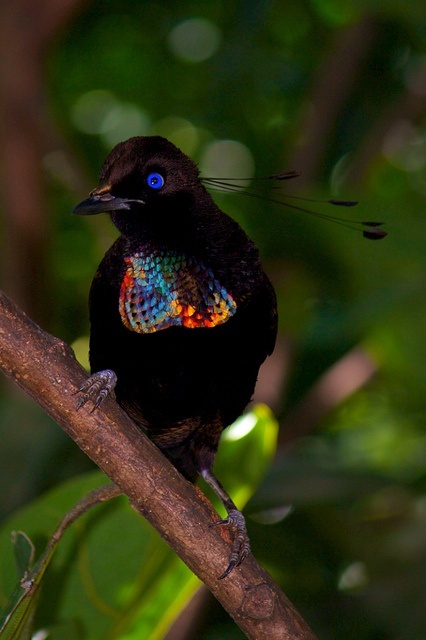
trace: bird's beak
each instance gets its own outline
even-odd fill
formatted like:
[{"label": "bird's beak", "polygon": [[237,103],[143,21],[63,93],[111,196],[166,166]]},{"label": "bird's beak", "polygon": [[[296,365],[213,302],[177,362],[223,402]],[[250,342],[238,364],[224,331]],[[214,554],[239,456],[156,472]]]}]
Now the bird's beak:
[{"label": "bird's beak", "polygon": [[131,207],[130,201],[124,198],[115,197],[109,193],[96,194],[93,191],[89,198],[81,202],[73,209],[72,214],[77,215],[97,215],[95,214],[114,212],[120,210],[129,210]]}]

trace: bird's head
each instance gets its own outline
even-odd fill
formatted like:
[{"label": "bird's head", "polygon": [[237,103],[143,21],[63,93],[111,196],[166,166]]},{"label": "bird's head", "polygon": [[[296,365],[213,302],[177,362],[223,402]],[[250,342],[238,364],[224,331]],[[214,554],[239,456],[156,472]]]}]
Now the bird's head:
[{"label": "bird's head", "polygon": [[91,192],[90,197],[75,207],[72,214],[85,215],[92,215],[100,213],[109,213],[114,223],[122,234],[131,236],[137,234],[148,228],[155,229],[174,228],[177,223],[184,226],[184,222],[201,202],[210,199],[199,178],[199,172],[194,162],[168,140],[159,136],[143,136],[131,138],[117,145],[106,158],[100,174],[100,184]]}]

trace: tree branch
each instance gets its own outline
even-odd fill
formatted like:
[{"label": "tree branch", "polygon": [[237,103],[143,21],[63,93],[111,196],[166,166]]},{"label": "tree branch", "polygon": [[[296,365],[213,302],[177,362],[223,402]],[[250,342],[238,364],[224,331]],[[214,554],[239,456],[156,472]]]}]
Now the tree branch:
[{"label": "tree branch", "polygon": [[[376,158],[383,150],[384,143],[393,130],[396,134],[399,125],[409,123],[414,126],[423,120],[426,109],[426,93],[424,89],[426,85],[426,63],[422,62],[411,75],[406,84],[406,91],[393,102],[385,107],[377,120],[372,126],[370,131],[364,138],[345,173],[345,180],[351,183],[360,183],[365,180],[369,169]],[[402,137],[406,140],[406,136]]]},{"label": "tree branch", "polygon": [[284,417],[279,437],[279,453],[286,451],[289,443],[297,439],[307,436],[315,430],[320,422],[330,411],[367,384],[377,372],[377,365],[365,350],[358,346],[346,353],[341,359],[336,362],[318,378],[299,403],[289,412]]},{"label": "tree branch", "polygon": [[49,289],[49,273],[45,263],[50,235],[50,228],[46,211],[43,161],[46,150],[46,141],[56,149],[58,145],[53,142],[58,136],[46,106],[45,75],[45,54],[60,30],[83,8],[87,0],[15,0],[11,2],[0,2],[0,186],[3,211],[1,267],[3,286],[14,295],[18,303],[46,326],[49,320],[46,293]]},{"label": "tree branch", "polygon": [[76,412],[74,394],[86,377],[86,373],[76,361],[71,350],[66,344],[43,331],[0,291],[0,369],[30,395],[64,430],[93,461],[98,465],[129,498],[133,508],[146,518],[189,567],[207,586],[249,638],[258,639],[315,640],[315,636],[297,611],[269,575],[256,561],[252,555],[225,580],[217,580],[229,558],[229,540],[226,529],[208,527],[217,517],[210,504],[199,490],[187,482],[112,399],[107,398],[101,408],[93,413],[83,410]]},{"label": "tree branch", "polygon": [[305,109],[305,115],[299,127],[301,133],[299,137],[300,142],[290,162],[290,166],[304,169],[298,181],[298,185],[311,183],[318,178],[318,174],[323,164],[324,155],[335,127],[338,115],[353,88],[357,76],[367,56],[376,32],[376,26],[374,20],[366,14],[359,22],[337,32],[337,36],[329,52],[320,67]]}]

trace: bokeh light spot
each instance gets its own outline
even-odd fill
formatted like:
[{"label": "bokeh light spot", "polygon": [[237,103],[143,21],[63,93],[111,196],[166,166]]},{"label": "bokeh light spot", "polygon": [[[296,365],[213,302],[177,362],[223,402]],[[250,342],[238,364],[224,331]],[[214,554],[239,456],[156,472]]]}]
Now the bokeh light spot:
[{"label": "bokeh light spot", "polygon": [[150,119],[148,114],[133,103],[118,103],[106,113],[101,125],[101,136],[103,140],[108,147],[113,146],[119,142],[136,135],[146,135],[150,133]]},{"label": "bokeh light spot", "polygon": [[75,126],[81,131],[88,134],[100,134],[102,131],[102,123],[106,115],[116,106],[118,102],[116,98],[111,92],[104,90],[95,90],[82,94],[75,104],[72,113],[72,119]]},{"label": "bokeh light spot", "polygon": [[414,126],[410,121],[401,119],[397,121],[388,133],[383,144],[383,153],[389,162],[394,166],[405,171],[410,172],[416,171],[423,168],[426,164],[426,133],[421,129]]},{"label": "bokeh light spot", "polygon": [[176,57],[188,62],[201,62],[206,60],[216,53],[220,45],[221,35],[219,28],[212,21],[202,18],[191,18],[180,23],[173,28],[169,34],[168,40],[168,44],[171,51]]},{"label": "bokeh light spot", "polygon": [[355,3],[348,0],[313,0],[313,4],[319,16],[324,22],[334,26],[342,26],[354,22],[357,18],[360,12],[360,10]]},{"label": "bokeh light spot", "polygon": [[110,92],[105,90],[95,90],[83,94],[75,103],[72,115],[73,122],[78,129],[88,134],[101,136],[102,140],[108,148],[132,136],[149,134],[151,122],[148,113],[135,104],[128,102],[122,102]]},{"label": "bokeh light spot", "polygon": [[152,133],[155,135],[160,135],[168,139],[185,153],[190,156],[194,155],[199,145],[200,137],[198,130],[191,122],[183,118],[175,117],[169,117],[158,121],[152,126]]},{"label": "bokeh light spot", "polygon": [[231,140],[219,140],[208,145],[201,160],[200,166],[202,175],[206,177],[229,178],[250,178],[254,175],[255,165],[251,151],[243,144],[237,141]]}]

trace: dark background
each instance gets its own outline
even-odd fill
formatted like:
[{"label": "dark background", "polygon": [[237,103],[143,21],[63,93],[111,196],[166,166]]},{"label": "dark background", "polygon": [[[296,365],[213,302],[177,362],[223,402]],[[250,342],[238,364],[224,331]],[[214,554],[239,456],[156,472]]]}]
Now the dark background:
[{"label": "dark background", "polygon": [[[270,524],[248,521],[255,551],[322,639],[409,640],[426,637],[424,590],[426,570],[426,431],[425,427],[426,337],[425,321],[426,85],[426,8],[416,0],[353,2],[348,0],[167,2],[122,1],[98,2],[17,0],[0,7],[0,51],[1,287],[42,327],[69,342],[82,362],[87,362],[88,321],[87,296],[94,270],[117,233],[107,218],[85,219],[70,217],[70,210],[95,186],[102,161],[114,144],[133,135],[164,134],[198,162],[204,176],[236,177],[300,170],[302,177],[283,185],[289,195],[360,200],[353,210],[306,203],[317,211],[360,220],[383,220],[390,236],[379,242],[366,241],[361,233],[243,195],[214,194],[217,200],[256,240],[279,297],[280,331],[276,353],[263,368],[256,399],[269,404],[279,418],[281,433],[276,462],[247,509],[248,514],[293,504],[286,518],[268,511]],[[2,380],[0,404],[0,514],[3,518],[44,491],[92,466],[37,407]],[[241,637],[226,615],[214,609],[199,631],[188,631],[187,638]]]}]

